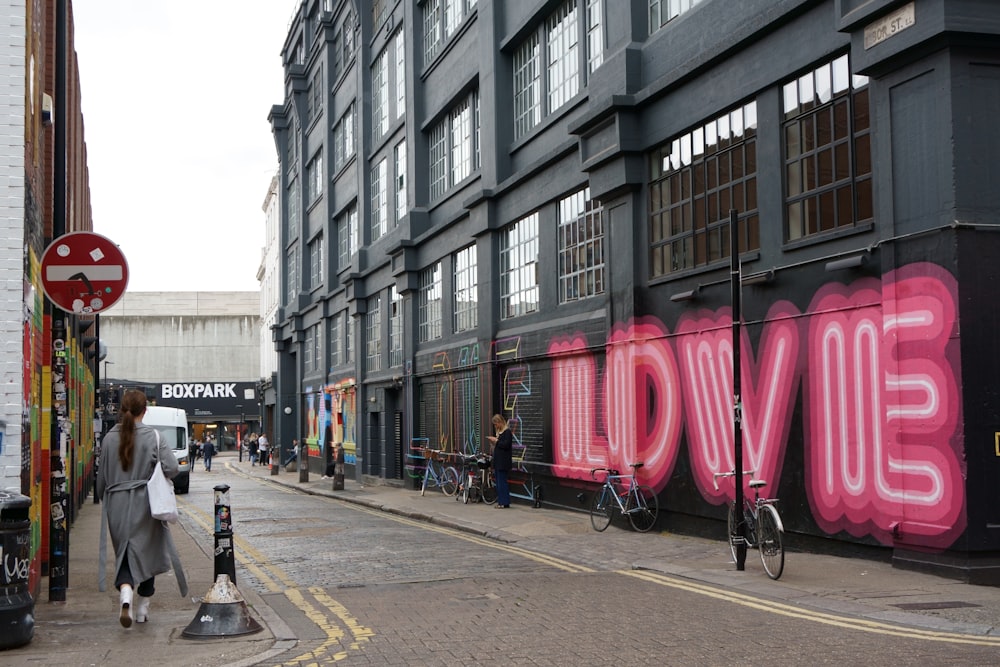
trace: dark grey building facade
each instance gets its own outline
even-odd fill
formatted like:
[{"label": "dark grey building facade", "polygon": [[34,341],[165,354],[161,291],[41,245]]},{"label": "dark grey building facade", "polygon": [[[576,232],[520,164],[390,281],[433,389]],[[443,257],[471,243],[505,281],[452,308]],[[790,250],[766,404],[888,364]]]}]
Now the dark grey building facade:
[{"label": "dark grey building facade", "polygon": [[[350,474],[405,481],[418,476],[424,447],[465,454],[482,449],[493,412],[512,420],[519,469],[513,491],[528,500],[574,504],[578,492],[592,488],[590,469],[642,461],[641,480],[656,490],[666,523],[708,524],[722,520],[736,489],[713,476],[734,468],[734,403],[738,403],[743,463],[779,499],[789,538],[875,549],[904,566],[929,567],[965,580],[996,583],[1000,568],[1000,399],[994,380],[1000,373],[993,301],[1000,216],[1000,126],[1000,6],[990,0],[532,0],[514,3],[485,0],[306,0],[294,18],[285,43],[286,98],[270,115],[281,163],[284,297],[272,338],[281,356],[274,391],[275,438],[284,446],[303,437],[320,466],[334,441],[344,443]],[[734,328],[739,341],[740,393],[734,396]],[[730,274],[731,237],[739,244],[740,274]]]}]

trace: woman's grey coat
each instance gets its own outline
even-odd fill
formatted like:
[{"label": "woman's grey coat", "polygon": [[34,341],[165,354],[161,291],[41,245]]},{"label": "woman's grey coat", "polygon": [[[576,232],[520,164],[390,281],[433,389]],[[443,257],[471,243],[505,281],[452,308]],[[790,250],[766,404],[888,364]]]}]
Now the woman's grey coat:
[{"label": "woman's grey coat", "polygon": [[[132,468],[124,472],[118,456],[120,441],[120,425],[114,426],[102,440],[96,492],[101,499],[116,556],[114,573],[118,573],[127,552],[130,569],[136,585],[158,574],[168,572],[171,568],[169,527],[163,521],[152,519],[147,494],[146,484],[158,462],[162,463],[164,475],[170,480],[179,473],[177,461],[164,438],[158,438],[154,428],[137,421]],[[99,570],[99,589],[104,591],[105,555],[106,549],[103,528]]]}]

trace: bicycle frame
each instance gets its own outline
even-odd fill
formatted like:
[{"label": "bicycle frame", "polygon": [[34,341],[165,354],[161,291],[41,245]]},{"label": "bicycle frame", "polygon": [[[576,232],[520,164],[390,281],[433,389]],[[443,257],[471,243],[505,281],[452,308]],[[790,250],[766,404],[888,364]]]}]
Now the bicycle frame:
[{"label": "bicycle frame", "polygon": [[[638,462],[629,465],[633,470],[632,474],[624,475],[617,470],[606,468],[596,468],[590,471],[593,478],[599,471],[607,474],[600,490],[595,494],[591,509],[591,522],[594,529],[600,532],[606,529],[610,523],[613,510],[616,506],[622,516],[626,516],[633,528],[638,532],[646,532],[652,529],[656,522],[658,514],[658,501],[651,487],[640,485],[635,474],[644,463]],[[627,482],[628,487],[621,490]],[[610,498],[614,499],[613,506]]]},{"label": "bicycle frame", "polygon": [[[744,546],[758,549],[764,568],[769,577],[776,580],[781,576],[784,566],[783,523],[775,505],[777,498],[760,498],[760,489],[767,485],[766,481],[755,478],[755,471],[751,470],[742,474],[751,476],[748,484],[754,493],[753,500],[744,495],[742,511],[737,512],[735,501],[730,501],[727,521],[728,527],[728,539],[733,559],[738,562],[738,547]],[[713,484],[718,489],[717,478],[735,476],[735,471],[726,473],[714,473]],[[741,536],[740,525],[745,527]]]}]

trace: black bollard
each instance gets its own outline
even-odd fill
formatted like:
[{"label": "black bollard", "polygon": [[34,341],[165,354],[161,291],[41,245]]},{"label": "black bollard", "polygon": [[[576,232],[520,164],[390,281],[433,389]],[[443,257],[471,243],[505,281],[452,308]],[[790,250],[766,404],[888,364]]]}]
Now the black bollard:
[{"label": "black bollard", "polygon": [[299,447],[297,455],[298,464],[299,480],[300,483],[304,483],[309,481],[309,472],[308,447],[306,443],[303,441],[299,443]]},{"label": "black bollard", "polygon": [[236,581],[235,558],[234,552],[231,509],[229,497],[230,486],[222,484],[214,487],[215,509],[215,543],[214,578],[218,580],[219,574],[226,574],[235,587]]},{"label": "black bollard", "polygon": [[49,564],[49,581],[48,598],[50,602],[65,602],[68,585],[68,557],[69,542],[68,505],[69,497],[66,491],[66,477],[62,470],[51,473],[50,499]]}]

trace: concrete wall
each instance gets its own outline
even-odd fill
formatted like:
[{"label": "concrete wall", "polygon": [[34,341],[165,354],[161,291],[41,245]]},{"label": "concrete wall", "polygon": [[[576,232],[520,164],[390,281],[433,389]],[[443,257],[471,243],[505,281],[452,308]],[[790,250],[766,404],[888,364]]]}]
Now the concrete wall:
[{"label": "concrete wall", "polygon": [[255,292],[149,292],[127,294],[121,301],[101,316],[101,339],[109,350],[100,373],[114,379],[147,382],[257,381],[260,377],[260,328],[259,294]]}]

